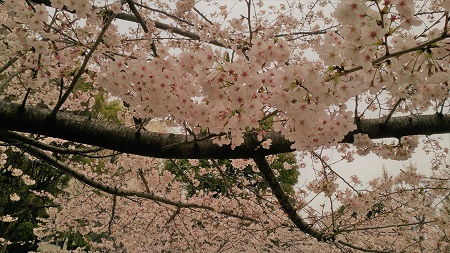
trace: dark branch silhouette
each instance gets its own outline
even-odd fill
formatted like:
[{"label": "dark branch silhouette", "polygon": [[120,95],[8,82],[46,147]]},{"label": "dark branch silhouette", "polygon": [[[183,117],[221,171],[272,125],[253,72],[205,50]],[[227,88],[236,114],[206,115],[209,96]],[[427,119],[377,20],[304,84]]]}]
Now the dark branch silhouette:
[{"label": "dark branch silhouette", "polygon": [[[272,146],[268,149],[262,149],[255,133],[247,133],[244,137],[245,142],[241,145],[232,150],[230,146],[219,146],[213,143],[212,138],[195,139],[194,136],[187,136],[183,134],[175,134],[151,132],[144,131],[137,135],[136,130],[113,122],[98,120],[68,112],[59,112],[55,118],[47,118],[51,110],[30,106],[22,107],[18,104],[1,101],[0,108],[0,135],[7,136],[9,131],[25,132],[43,135],[95,146],[120,152],[160,158],[190,158],[194,159],[209,158],[214,159],[231,158],[246,158],[295,151],[291,148],[292,142],[284,138],[282,134],[275,132],[268,132],[265,137],[272,140]],[[385,118],[369,119],[361,119],[357,125],[358,129],[349,133],[339,142],[344,143],[353,143],[353,134],[362,133],[367,134],[371,139],[390,138],[397,138],[410,135],[428,135],[450,133],[450,114],[433,114],[431,115],[417,115],[393,117],[386,123]]]}]

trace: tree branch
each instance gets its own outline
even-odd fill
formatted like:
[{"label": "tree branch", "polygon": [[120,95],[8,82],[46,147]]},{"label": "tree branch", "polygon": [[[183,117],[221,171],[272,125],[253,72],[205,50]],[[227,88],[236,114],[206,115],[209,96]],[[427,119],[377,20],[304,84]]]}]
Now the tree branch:
[{"label": "tree branch", "polygon": [[104,34],[105,34],[109,26],[115,18],[117,14],[113,14],[109,16],[109,17],[93,45],[89,48],[89,52],[86,55],[84,60],[82,64],[77,71],[65,93],[63,95],[58,101],[56,105],[49,116],[51,118],[55,117],[57,112],[69,96],[72,91],[80,78],[81,78],[90,59],[97,47],[99,45],[103,39]]},{"label": "tree branch", "polygon": [[2,66],[0,68],[0,74],[12,65],[15,64],[13,63],[19,59],[16,57],[14,57],[10,59],[9,58],[8,62],[7,62]]},{"label": "tree branch", "polygon": [[[372,66],[374,66],[386,60],[391,58],[396,57],[412,52],[424,49],[426,47],[432,45],[445,39],[449,37],[450,36],[444,33],[440,35],[440,36],[430,40],[424,42],[414,47],[388,54],[385,55],[372,61],[371,60]],[[363,69],[362,65],[343,71],[339,76],[345,75]],[[324,80],[327,82],[332,80],[337,76],[332,76]]]},{"label": "tree branch", "polygon": [[386,225],[371,227],[360,227],[348,229],[341,230],[337,230],[336,232],[337,234],[344,233],[348,233],[356,231],[360,231],[375,230],[387,228],[397,228],[407,226],[420,226],[425,224],[436,223],[436,220],[432,220],[434,221],[426,221],[428,222],[422,221],[413,223],[395,224]]},{"label": "tree branch", "polygon": [[148,33],[149,31],[147,27],[145,22],[139,13],[136,7],[134,2],[131,0],[126,0],[126,1],[128,4],[130,9],[134,15],[135,16],[142,27],[145,33]]},{"label": "tree branch", "polygon": [[363,252],[380,253],[397,253],[394,251],[389,251],[375,250],[364,248],[359,247],[352,244],[348,243],[344,241],[339,240],[336,242],[346,246]]},{"label": "tree branch", "polygon": [[[152,22],[154,22],[156,28],[163,30],[170,31],[174,33],[191,39],[200,40],[200,36],[192,32],[182,30],[182,29],[157,21],[152,20]],[[115,18],[119,19],[136,23],[140,23],[140,21],[135,15],[126,13],[119,13]],[[37,4],[43,4],[50,7],[51,5],[51,1],[49,0],[33,0],[31,1]],[[226,47],[223,43],[213,40],[214,41],[209,41],[208,43],[221,47]]]},{"label": "tree branch", "polygon": [[115,216],[115,212],[117,199],[117,195],[113,195],[113,203],[111,212],[111,216],[108,224],[108,235],[110,235],[112,231],[113,219],[114,221]]},{"label": "tree branch", "polygon": [[[47,118],[50,113],[49,109],[27,106],[20,108],[20,104],[0,101],[0,130],[6,130],[38,134],[42,135],[100,147],[120,152],[159,158],[198,159],[205,158],[216,159],[251,158],[255,156],[260,156],[294,151],[291,147],[292,143],[277,132],[267,132],[265,138],[273,140],[270,149],[258,149],[260,143],[257,139],[257,133],[248,133],[244,135],[244,143],[233,150],[229,145],[219,146],[213,143],[211,139],[196,141],[193,136],[187,136],[183,134],[175,134],[151,132],[146,131],[137,136],[135,130],[116,123],[77,115],[73,113],[60,111],[55,118]],[[450,133],[450,114],[434,114],[430,115],[417,115],[393,117],[389,120],[388,124],[384,125],[385,118],[369,119],[361,119],[358,124],[358,129],[347,134],[340,143],[352,143],[354,134],[360,133],[367,134],[371,139],[390,138],[399,138],[410,135],[428,135]],[[0,135],[6,135],[5,131],[0,131]]]},{"label": "tree branch", "polygon": [[310,225],[305,222],[298,214],[297,211],[290,201],[289,198],[282,188],[265,157],[261,156],[258,156],[253,158],[258,168],[262,173],[264,177],[265,181],[267,181],[273,193],[276,197],[283,210],[288,216],[295,225],[303,232],[312,236],[320,241],[328,241],[333,239],[326,236],[322,233],[316,230]]},{"label": "tree branch", "polygon": [[21,68],[20,68],[10,75],[4,79],[2,83],[0,85],[0,92],[4,89],[9,82],[15,77],[24,72],[28,69],[24,67],[23,67]]},{"label": "tree branch", "polygon": [[98,152],[102,150],[102,148],[95,147],[89,148],[76,148],[74,149],[70,148],[66,148],[48,144],[43,143],[35,139],[26,137],[20,134],[8,131],[2,131],[1,135],[5,136],[6,137],[12,138],[23,143],[29,144],[41,149],[50,151],[55,152],[61,154],[80,154],[93,153]]},{"label": "tree branch", "polygon": [[141,168],[139,168],[138,171],[140,177],[143,182],[144,185],[147,193],[150,193],[150,189],[148,185],[148,183],[145,177]]},{"label": "tree branch", "polygon": [[312,236],[318,240],[326,242],[334,241],[345,246],[365,252],[384,253],[394,253],[394,251],[384,251],[362,248],[341,240],[335,240],[335,234],[325,234],[312,228],[312,226],[308,224],[298,215],[297,211],[291,203],[288,197],[282,188],[265,157],[259,156],[261,157],[255,157],[253,158],[258,168],[261,172],[268,183],[273,193],[277,199],[283,210],[288,216],[293,223],[303,232]]},{"label": "tree branch", "polygon": [[211,211],[228,216],[257,223],[259,221],[251,217],[236,214],[231,211],[217,211],[214,207],[192,203],[185,203],[173,201],[147,192],[142,192],[123,189],[109,186],[88,177],[72,168],[66,164],[58,160],[58,158],[50,155],[36,147],[30,145],[15,143],[13,139],[6,138],[0,135],[0,140],[10,143],[15,146],[22,149],[31,155],[47,163],[55,168],[72,176],[79,181],[96,189],[116,196],[133,196],[151,200],[179,208],[202,209]]}]

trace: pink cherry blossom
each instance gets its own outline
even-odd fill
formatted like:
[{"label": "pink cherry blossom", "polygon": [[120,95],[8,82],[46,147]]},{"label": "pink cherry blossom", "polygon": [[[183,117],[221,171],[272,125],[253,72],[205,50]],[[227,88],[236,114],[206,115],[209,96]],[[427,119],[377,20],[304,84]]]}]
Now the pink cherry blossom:
[{"label": "pink cherry blossom", "polygon": [[13,201],[19,201],[20,199],[20,197],[15,193],[14,193],[10,195],[10,200]]},{"label": "pink cherry blossom", "polygon": [[272,143],[272,141],[273,140],[269,139],[264,141],[261,143],[262,148],[267,149],[269,149]]},{"label": "pink cherry blossom", "polygon": [[[38,198],[52,199],[58,207],[45,208],[48,216],[41,219],[34,231],[39,240],[64,240],[76,233],[92,251],[111,252],[348,252],[352,251],[397,252],[441,252],[450,246],[446,238],[449,233],[448,198],[449,189],[448,148],[434,134],[448,133],[449,75],[448,1],[385,0],[381,1],[342,0],[336,1],[245,1],[239,2],[179,0],[158,1],[81,1],[67,0],[31,1],[3,1],[0,10],[0,126],[0,163],[4,176],[20,181],[23,187],[6,192],[5,199],[13,204],[25,200],[21,190],[27,189]],[[42,160],[73,176],[65,193],[55,196],[39,189],[33,174],[14,163],[9,151],[18,151],[35,165]],[[297,151],[291,162],[278,161],[281,152]],[[1,222],[15,222],[21,215],[6,213],[0,216]],[[372,167],[383,168],[379,175],[366,180],[366,170],[377,171]],[[380,160],[365,166],[354,166],[355,162],[367,158]],[[409,162],[421,152],[431,163]],[[383,159],[396,161],[396,167],[383,166]],[[0,238],[0,244],[7,245],[10,238]]]}]

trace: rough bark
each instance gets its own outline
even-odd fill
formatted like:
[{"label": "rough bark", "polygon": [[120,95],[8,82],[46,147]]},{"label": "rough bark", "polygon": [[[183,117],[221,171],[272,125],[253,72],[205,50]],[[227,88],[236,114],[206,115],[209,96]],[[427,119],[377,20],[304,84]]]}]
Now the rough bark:
[{"label": "rough bark", "polygon": [[[135,128],[130,128],[111,122],[93,119],[68,112],[58,112],[55,118],[49,118],[50,110],[31,106],[22,107],[17,104],[0,101],[0,131],[0,135],[7,135],[7,131],[13,131],[37,134],[100,147],[120,152],[160,158],[190,158],[194,159],[209,158],[213,159],[234,158],[248,158],[293,151],[290,147],[292,143],[284,138],[280,133],[272,132],[267,133],[266,138],[272,140],[272,146],[268,149],[258,148],[260,144],[253,132],[245,135],[245,143],[233,150],[228,146],[220,146],[213,144],[212,139],[195,140],[194,136],[188,136],[181,134],[172,134],[141,131],[138,135]],[[358,130],[348,133],[341,142],[346,143],[353,143],[353,135],[357,133],[366,133],[373,139],[393,137],[398,138],[409,135],[428,135],[450,133],[450,115],[432,114],[434,115],[426,115],[393,117],[384,125],[385,118],[359,120]]]}]

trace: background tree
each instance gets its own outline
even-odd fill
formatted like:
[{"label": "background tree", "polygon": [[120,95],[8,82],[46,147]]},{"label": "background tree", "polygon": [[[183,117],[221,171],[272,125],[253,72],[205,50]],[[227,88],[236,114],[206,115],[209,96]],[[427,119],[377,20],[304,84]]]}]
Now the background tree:
[{"label": "background tree", "polygon": [[[8,246],[7,244],[2,245],[1,252],[25,252],[38,250],[37,239],[33,232],[34,228],[38,227],[39,218],[48,217],[44,208],[59,206],[53,200],[54,196],[62,193],[67,184],[69,177],[60,171],[56,171],[51,167],[44,163],[38,160],[30,160],[23,152],[15,151],[9,149],[4,152],[8,157],[1,169],[0,180],[2,187],[0,197],[0,214],[4,221],[0,225],[1,237],[11,242]],[[7,217],[11,217],[10,221],[7,221]],[[42,193],[40,195],[35,193]]]},{"label": "background tree", "polygon": [[[16,148],[83,182],[71,194],[58,197],[59,208],[47,208],[48,217],[33,231],[41,239],[57,234],[77,234],[88,244],[84,250],[124,252],[163,251],[266,251],[349,252],[441,252],[448,247],[449,217],[445,208],[449,187],[447,152],[434,135],[450,133],[448,51],[448,21],[449,1],[377,0],[343,0],[338,3],[323,1],[281,3],[276,6],[265,6],[263,1],[245,0],[237,9],[211,1],[184,0],[100,3],[96,1],[2,1],[0,37],[0,138],[3,157],[7,149]],[[432,165],[421,174],[414,164],[405,166],[395,176],[385,172],[364,186],[356,176],[345,178],[333,169],[335,162],[325,150],[331,150],[341,162],[352,162],[354,157],[374,154],[383,159],[408,160],[420,144],[432,157]],[[274,155],[295,150],[299,166],[316,170],[316,179],[295,188],[280,184]],[[198,162],[227,167],[222,175],[215,167],[193,167],[185,180],[171,168],[167,171],[161,158],[178,159],[205,159]],[[116,101],[108,117],[99,117],[98,101]],[[176,129],[176,134],[146,127],[154,122]],[[309,202],[318,195],[326,201],[319,208]],[[246,186],[252,185],[269,187],[262,195]],[[217,185],[222,192],[229,179],[229,193],[218,196]],[[226,166],[229,161],[216,159],[232,159],[233,168]],[[235,178],[233,169],[244,168]],[[4,222],[15,217],[1,217]],[[87,159],[77,159],[81,153]]]},{"label": "background tree", "polygon": [[[187,191],[189,195],[193,195],[197,191],[201,190],[215,192],[216,197],[223,195],[229,195],[232,187],[237,186],[240,188],[246,188],[254,193],[259,194],[266,191],[269,186],[266,182],[260,180],[262,177],[261,173],[253,171],[252,166],[247,163],[243,163],[233,164],[233,160],[207,160],[203,159],[191,161],[184,159],[180,160],[166,160],[165,169],[176,175],[176,179],[184,183]],[[278,154],[272,161],[272,169],[278,173],[277,178],[282,184],[283,189],[289,196],[295,193],[294,187],[298,180],[299,173],[296,159],[294,153]]]}]

